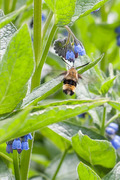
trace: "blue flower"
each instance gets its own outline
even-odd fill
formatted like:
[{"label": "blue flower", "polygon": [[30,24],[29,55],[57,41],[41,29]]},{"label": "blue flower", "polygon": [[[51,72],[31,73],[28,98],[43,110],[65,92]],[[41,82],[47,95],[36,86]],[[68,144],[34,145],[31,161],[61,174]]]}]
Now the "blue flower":
[{"label": "blue flower", "polygon": [[32,136],[30,132],[27,136],[28,136],[28,139],[32,140]]},{"label": "blue flower", "polygon": [[115,28],[115,32],[119,34],[120,32],[120,26],[119,26]]},{"label": "blue flower", "polygon": [[21,143],[20,138],[16,139],[15,139],[12,144],[12,149],[21,149]]},{"label": "blue flower", "polygon": [[116,130],[110,127],[107,127],[106,130],[105,130],[108,135],[112,135],[115,134],[116,131],[114,131]]},{"label": "blue flower", "polygon": [[13,153],[12,144],[7,144],[6,151],[8,153]]},{"label": "blue flower", "polygon": [[116,149],[120,148],[120,136],[116,135],[115,135],[113,139],[111,141],[112,144],[115,149]]},{"label": "blue flower", "polygon": [[75,58],[75,55],[73,51],[68,50],[66,54],[66,59],[71,62],[74,62]]},{"label": "blue flower", "polygon": [[75,45],[74,48],[74,52],[77,53],[82,56],[86,54],[84,47],[83,47],[79,44],[77,45]]},{"label": "blue flower", "polygon": [[120,35],[118,35],[117,38],[117,46],[120,46]]},{"label": "blue flower", "polygon": [[31,133],[28,134],[23,137],[24,140],[28,140],[28,139],[32,140],[32,136]]},{"label": "blue flower", "polygon": [[113,135],[114,134],[118,131],[119,127],[118,124],[114,123],[110,123],[106,129],[106,133],[109,135]]},{"label": "blue flower", "polygon": [[31,141],[32,137],[31,133],[30,133],[26,135],[21,137],[8,142],[7,143],[6,152],[11,153],[13,152],[13,148],[15,151],[16,149],[19,154],[23,151],[21,150],[28,150],[29,148],[28,139],[30,139]]},{"label": "blue flower", "polygon": [[21,149],[24,150],[28,150],[29,148],[28,141],[22,141]]},{"label": "blue flower", "polygon": [[118,124],[114,123],[110,123],[108,127],[109,127],[115,130],[115,132],[117,132],[119,128]]}]

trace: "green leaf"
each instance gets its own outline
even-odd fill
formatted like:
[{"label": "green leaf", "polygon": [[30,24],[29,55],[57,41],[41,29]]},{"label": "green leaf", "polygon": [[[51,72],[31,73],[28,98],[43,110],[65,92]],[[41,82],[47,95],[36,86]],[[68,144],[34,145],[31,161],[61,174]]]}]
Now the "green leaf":
[{"label": "green leaf", "polygon": [[0,114],[11,112],[21,100],[25,97],[26,91],[26,84],[28,81],[32,73],[33,69],[33,64],[34,64],[33,60],[33,56],[32,49],[31,40],[28,29],[26,25],[25,25],[18,31],[17,31],[11,40],[4,55],[2,60],[0,64]]},{"label": "green leaf", "polygon": [[[59,122],[68,118],[73,117],[81,113],[87,112],[89,110],[97,106],[99,106],[108,101],[105,100],[101,101],[97,101],[90,103],[85,103],[78,105],[67,105],[55,106],[47,108],[43,110],[34,112],[29,114],[27,118],[26,116],[25,122],[20,116],[19,118],[19,112],[15,117],[7,119],[3,121],[0,121],[0,143],[2,143],[14,138],[23,136],[24,135],[37,130],[44,127],[54,123]],[[17,121],[19,122],[20,117],[22,123],[17,126],[17,129],[16,127]],[[16,129],[17,132],[14,132],[13,129]],[[21,117],[21,112],[20,115]],[[11,128],[12,125],[12,130]],[[8,131],[9,128],[9,133]],[[11,127],[10,125],[11,123]]]},{"label": "green leaf", "polygon": [[80,130],[85,134],[89,136],[90,138],[94,139],[98,138],[96,139],[104,139],[104,137],[100,135],[88,128],[77,125],[72,124],[67,122],[58,122],[60,123],[55,123],[52,125],[47,126],[53,131],[55,132],[65,139],[71,142],[72,137],[76,134],[77,134],[79,130]]},{"label": "green leaf", "polygon": [[[16,30],[15,26],[11,23],[8,24],[2,28],[0,30],[0,60],[1,60],[5,51],[7,47],[8,43],[10,40],[12,36],[15,32]],[[0,18],[4,16],[4,14],[2,10],[0,10]]]},{"label": "green leaf", "polygon": [[94,180],[101,180],[101,178],[88,166],[81,162],[80,162],[77,169],[79,177],[80,180],[87,180],[85,179]]},{"label": "green leaf", "polygon": [[120,111],[120,103],[116,101],[108,101],[108,104],[114,108]]},{"label": "green leaf", "polygon": [[92,166],[95,165],[100,165],[107,168],[113,168],[116,162],[116,155],[115,150],[112,146],[111,143],[105,140],[96,140],[90,139],[87,135],[83,135],[81,131],[79,131],[79,133],[77,135],[73,136],[72,141],[73,147],[77,154],[84,159],[84,160],[89,162]]},{"label": "green leaf", "polygon": [[101,90],[102,94],[106,94],[113,85],[113,81],[114,81],[116,77],[115,77],[111,79],[109,80],[108,80],[102,84],[100,92]]},{"label": "green leaf", "polygon": [[70,146],[70,142],[66,139],[59,135],[59,134],[52,130],[51,130],[50,126],[49,128],[47,127],[40,130],[40,131],[42,134],[43,135],[49,139],[51,139],[49,140],[53,142],[52,143],[56,145],[59,149],[64,150],[66,149]]},{"label": "green leaf", "polygon": [[119,180],[120,178],[120,162],[116,164],[116,166],[112,169],[113,170],[109,172],[106,176],[101,179],[104,180]]},{"label": "green leaf", "polygon": [[71,143],[71,139],[74,135],[78,133],[79,129],[80,130],[85,134],[94,139],[96,138],[99,139],[104,139],[104,137],[100,135],[88,128],[77,125],[72,124],[67,122],[61,122],[59,123],[55,123],[51,125],[50,125],[47,127],[40,130],[40,131],[42,134],[43,135],[52,141],[56,146],[62,150],[63,150],[67,149],[70,145]]},{"label": "green leaf", "polygon": [[56,78],[52,79],[52,80],[44,84],[32,91],[32,93],[31,93],[23,99],[23,102],[22,106],[23,108],[29,105],[31,105],[35,104],[39,101],[43,100],[44,99],[48,96],[55,92],[57,90],[62,86],[62,81],[64,76],[62,76],[64,75],[60,76]]},{"label": "green leaf", "polygon": [[85,103],[93,103],[91,102],[95,103],[93,102],[104,101],[105,99],[106,102],[110,100],[106,98],[101,98],[103,99],[93,99],[95,100],[91,99],[83,100],[73,99],[65,100],[57,101],[50,103],[45,103],[44,101],[44,105],[41,105],[34,107],[34,110],[40,110],[50,107],[54,106],[69,105],[76,105],[80,104],[78,105]]},{"label": "green leaf", "polygon": [[3,139],[7,139],[3,142],[9,141],[11,139],[15,139],[12,137],[16,136],[16,135],[18,131],[19,128],[19,130],[24,127],[24,123],[26,122],[24,122],[27,116],[31,109],[32,108],[28,108],[23,111],[14,116],[13,118],[4,120],[5,121],[0,121],[1,126],[0,131],[0,136],[2,141],[2,137],[3,135]]},{"label": "green leaf", "polygon": [[52,11],[54,12],[55,16],[56,24],[60,25],[58,26],[63,26],[69,24],[70,22],[74,22],[76,20],[80,17],[82,17],[86,15],[103,5],[108,0],[90,0],[92,1],[86,0],[88,1],[80,0],[64,0],[64,2],[60,0],[45,0],[45,1]]}]

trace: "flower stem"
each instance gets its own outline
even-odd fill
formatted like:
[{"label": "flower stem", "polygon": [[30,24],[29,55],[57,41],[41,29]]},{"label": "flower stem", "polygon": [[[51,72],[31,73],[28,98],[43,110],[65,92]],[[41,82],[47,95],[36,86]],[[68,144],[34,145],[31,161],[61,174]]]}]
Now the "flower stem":
[{"label": "flower stem", "polygon": [[105,127],[106,127],[112,122],[119,117],[120,117],[120,113],[118,113],[115,115],[110,119],[109,118],[109,122],[108,120],[106,124],[105,123]]},{"label": "flower stem", "polygon": [[20,170],[21,174],[21,180],[27,180],[28,178],[28,172],[30,164],[30,159],[32,151],[33,144],[34,138],[34,133],[32,133],[33,139],[29,141],[29,150],[26,151],[24,150],[21,155],[21,172]]},{"label": "flower stem", "polygon": [[10,11],[12,11],[10,12],[14,11],[16,6],[17,0],[13,0],[12,6]]},{"label": "flower stem", "polygon": [[41,73],[43,65],[46,59],[50,46],[55,33],[57,29],[57,26],[55,25],[53,25],[52,29],[48,38],[45,48],[41,57],[41,59],[39,64],[34,73],[33,77],[32,78],[31,89],[32,91],[35,87],[39,86],[40,81],[41,77]]},{"label": "flower stem", "polygon": [[55,33],[57,29],[57,26],[54,24],[49,35],[46,45],[41,58],[37,71],[39,72],[39,79],[41,79],[41,74],[42,68],[47,56],[51,43],[53,39]]},{"label": "flower stem", "polygon": [[75,40],[76,38],[76,37],[69,27],[66,25],[65,26],[65,27],[69,34],[70,33],[73,37]]},{"label": "flower stem", "polygon": [[62,164],[65,157],[70,147],[64,151],[60,161],[56,170],[52,178],[52,180],[55,180],[58,173]]},{"label": "flower stem", "polygon": [[13,161],[14,169],[15,179],[17,180],[21,180],[20,176],[19,167],[19,161],[18,154],[17,150],[13,150]]},{"label": "flower stem", "polygon": [[105,131],[105,126],[106,114],[106,107],[104,105],[103,114],[102,122],[101,129],[101,135],[104,135]]},{"label": "flower stem", "polygon": [[10,12],[10,9],[12,2],[11,0],[7,1],[9,0],[4,0],[4,13],[7,14]]},{"label": "flower stem", "polygon": [[33,19],[34,23],[34,27],[33,25],[34,31],[34,36],[33,41],[34,47],[34,51],[36,66],[37,67],[40,61],[41,54],[42,50],[42,46],[41,31],[42,15],[42,0],[34,0],[34,21]]}]

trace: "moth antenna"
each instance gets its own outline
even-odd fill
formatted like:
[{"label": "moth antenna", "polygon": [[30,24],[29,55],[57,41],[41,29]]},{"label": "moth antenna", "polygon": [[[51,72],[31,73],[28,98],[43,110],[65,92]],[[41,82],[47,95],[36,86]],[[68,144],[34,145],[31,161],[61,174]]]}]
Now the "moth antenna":
[{"label": "moth antenna", "polygon": [[72,68],[72,66],[68,63],[66,61],[62,56],[61,58],[68,66]]},{"label": "moth antenna", "polygon": [[76,70],[85,66],[89,64],[91,62],[89,62],[85,64],[77,67]]}]

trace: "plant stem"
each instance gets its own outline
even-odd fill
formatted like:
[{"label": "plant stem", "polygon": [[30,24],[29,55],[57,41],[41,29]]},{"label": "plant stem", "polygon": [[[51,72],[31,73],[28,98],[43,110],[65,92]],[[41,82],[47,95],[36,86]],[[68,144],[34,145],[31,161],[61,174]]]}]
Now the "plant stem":
[{"label": "plant stem", "polygon": [[53,12],[51,10],[50,12],[47,19],[43,28],[42,35],[42,40],[43,40],[46,33],[51,20],[53,16]]},{"label": "plant stem", "polygon": [[0,0],[0,9],[2,9],[2,4],[3,6],[2,0]]},{"label": "plant stem", "polygon": [[39,86],[41,77],[41,73],[43,65],[46,59],[50,46],[55,33],[57,29],[57,26],[55,25],[53,25],[52,29],[48,38],[45,48],[41,57],[40,63],[39,63],[38,67],[36,67],[34,74],[32,78],[31,89],[32,91],[35,87]]},{"label": "plant stem", "polygon": [[104,106],[103,112],[103,116],[101,128],[101,135],[104,135],[105,131],[105,126],[106,114],[106,107]]},{"label": "plant stem", "polygon": [[34,0],[34,20],[33,18],[34,26],[34,34],[33,32],[34,36],[33,41],[34,47],[34,51],[36,66],[37,67],[40,61],[41,54],[42,50],[42,44],[41,35],[41,31],[42,15],[42,0]]},{"label": "plant stem", "polygon": [[31,82],[31,91],[36,87],[40,85],[40,81],[39,70],[38,72],[37,67],[40,61],[40,59],[42,52],[42,40],[41,33],[42,13],[42,0],[34,0],[34,21],[33,19],[34,24],[33,29],[34,27],[33,40],[34,49],[35,61],[36,65],[34,74],[33,75]]},{"label": "plant stem", "polygon": [[57,168],[52,178],[52,180],[55,180],[58,173],[62,164],[64,159],[66,155],[68,150],[69,150],[69,148],[65,150],[62,156]]},{"label": "plant stem", "polygon": [[57,26],[54,24],[49,35],[46,45],[41,58],[39,65],[37,70],[38,70],[40,74],[40,78],[38,79],[41,79],[41,74],[42,68],[47,56],[51,43],[53,39],[55,33],[57,29]]},{"label": "plant stem", "polygon": [[112,122],[119,117],[120,117],[120,113],[118,113],[115,115],[110,119],[109,118],[109,122],[108,120],[106,124],[105,123],[105,127],[106,127]]},{"label": "plant stem", "polygon": [[18,180],[22,180],[20,178],[19,165],[18,153],[17,150],[13,150],[13,161],[14,169],[15,179]]},{"label": "plant stem", "polygon": [[10,11],[12,0],[4,0],[4,13],[7,14],[10,12]]},{"label": "plant stem", "polygon": [[30,159],[32,151],[33,144],[34,138],[34,133],[32,133],[33,139],[29,141],[29,150],[26,151],[24,150],[21,155],[21,172],[20,170],[21,174],[21,180],[27,180],[28,178],[28,174],[30,163]]},{"label": "plant stem", "polygon": [[14,11],[16,7],[17,0],[13,0],[12,6],[10,10],[10,12]]},{"label": "plant stem", "polygon": [[75,40],[76,38],[76,37],[71,30],[67,25],[64,26],[68,32],[72,35]]}]

